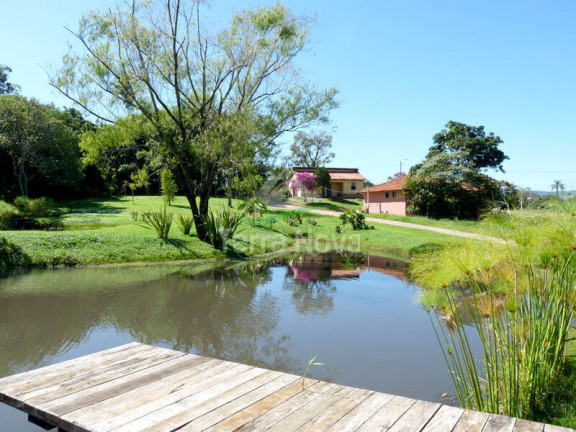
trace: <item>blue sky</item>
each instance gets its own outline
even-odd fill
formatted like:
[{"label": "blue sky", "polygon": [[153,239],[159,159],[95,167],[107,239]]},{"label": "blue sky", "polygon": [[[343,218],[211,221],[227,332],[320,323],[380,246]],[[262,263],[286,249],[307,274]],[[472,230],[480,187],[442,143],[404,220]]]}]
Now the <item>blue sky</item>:
[{"label": "blue sky", "polygon": [[[405,168],[423,159],[434,135],[450,120],[484,126],[505,140],[501,148],[511,158],[503,164],[507,173],[494,176],[534,190],[549,190],[553,179],[561,179],[568,189],[576,189],[576,121],[576,2],[572,0],[539,1],[525,0],[472,1],[454,0],[357,1],[287,0],[283,3],[297,14],[316,14],[316,22],[312,29],[310,49],[299,60],[303,77],[320,87],[338,87],[342,106],[333,114],[335,160],[331,166],[358,167],[365,176],[377,184],[398,170],[401,161]],[[82,15],[94,7],[103,8],[116,3],[111,0],[92,2],[68,0],[27,0],[3,4],[0,20],[0,63],[12,67],[11,81],[21,86],[24,95],[61,106],[71,104],[49,87],[44,68],[50,64],[56,65],[73,39],[63,26],[75,27]],[[226,22],[232,12],[241,8],[276,3],[271,1],[220,0],[212,3],[215,21]]]}]

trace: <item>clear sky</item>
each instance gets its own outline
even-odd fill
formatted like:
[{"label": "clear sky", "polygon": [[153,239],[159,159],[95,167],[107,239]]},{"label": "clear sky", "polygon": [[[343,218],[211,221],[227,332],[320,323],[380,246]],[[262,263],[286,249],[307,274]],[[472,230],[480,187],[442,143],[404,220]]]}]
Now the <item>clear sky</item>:
[{"label": "clear sky", "polygon": [[[316,22],[312,29],[310,49],[299,61],[305,78],[320,87],[338,87],[342,106],[333,114],[335,160],[331,166],[358,167],[365,176],[376,184],[397,171],[401,162],[405,168],[422,160],[432,142],[432,136],[451,120],[484,127],[504,139],[502,149],[511,158],[503,164],[507,173],[494,176],[534,190],[549,190],[554,179],[561,179],[569,190],[576,187],[576,0],[491,0],[475,1],[453,0],[359,0],[354,2],[338,0],[287,0],[283,2],[297,14],[316,14]],[[93,8],[103,8],[116,3],[111,0],[92,2],[73,0],[3,0],[0,24],[0,63],[12,67],[11,82],[21,85],[23,95],[61,106],[71,104],[49,87],[44,67],[57,63],[73,39],[63,26],[75,28],[82,15]],[[226,22],[233,10],[275,3],[267,0],[216,0],[211,7],[217,21]]]}]

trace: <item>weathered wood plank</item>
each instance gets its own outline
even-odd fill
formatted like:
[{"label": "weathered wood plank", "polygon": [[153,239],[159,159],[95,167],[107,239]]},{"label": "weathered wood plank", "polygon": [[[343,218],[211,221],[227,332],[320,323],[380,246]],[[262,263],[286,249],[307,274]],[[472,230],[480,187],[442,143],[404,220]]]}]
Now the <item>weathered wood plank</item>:
[{"label": "weathered wood plank", "polygon": [[262,415],[246,424],[238,429],[239,432],[243,431],[266,430],[270,428],[306,404],[319,397],[327,390],[335,385],[323,382],[319,382],[308,388],[308,391],[302,391],[296,395],[271,409]]},{"label": "weathered wood plank", "polygon": [[[158,432],[171,431],[178,427],[180,431],[188,427],[190,423],[207,413],[212,412],[222,406],[250,392],[255,390],[281,376],[280,372],[267,371],[263,369],[255,368],[245,376],[246,381],[242,382],[230,389],[219,393],[212,391],[213,397],[207,395],[204,401],[194,404],[188,408],[146,429],[141,432]],[[256,377],[250,379],[254,375]]]},{"label": "weathered wood plank", "polygon": [[113,430],[135,422],[142,418],[171,406],[186,398],[197,394],[217,384],[232,378],[240,373],[253,368],[249,366],[226,362],[210,370],[196,374],[194,370],[190,370],[189,377],[174,391],[163,397],[158,398],[129,410],[108,418],[104,419],[93,425],[95,429],[106,431]]},{"label": "weathered wood plank", "polygon": [[46,403],[39,406],[38,408],[50,410],[60,415],[62,415],[102,401],[114,396],[124,393],[171,375],[187,368],[190,368],[203,361],[201,357],[181,356],[167,359],[163,362],[133,373],[121,378],[92,387]]},{"label": "weathered wood plank", "polygon": [[526,420],[522,419],[517,419],[513,431],[516,432],[544,432],[544,424]]},{"label": "weathered wood plank", "polygon": [[464,413],[465,411],[464,409],[443,405],[430,420],[423,429],[422,432],[440,432],[451,431],[456,425]]},{"label": "weathered wood plank", "polygon": [[[159,427],[163,422],[208,400],[229,391],[235,387],[267,372],[265,369],[256,368],[244,365],[236,365],[239,366],[244,366],[244,370],[238,368],[232,376],[222,379],[222,374],[204,389],[188,397],[142,417],[113,430],[116,432],[140,432],[154,426]],[[180,423],[176,426],[182,426],[186,423],[185,420],[180,419]]]},{"label": "weathered wood plank", "polygon": [[416,402],[415,400],[399,396],[394,396],[378,410],[374,412],[372,416],[358,428],[358,432],[365,432],[377,430],[382,431],[386,431],[396,423],[400,417],[413,407]]},{"label": "weathered wood plank", "polygon": [[481,412],[466,410],[454,428],[453,432],[478,432],[483,430],[484,426],[488,420],[489,414]]},{"label": "weathered wood plank", "polygon": [[544,432],[574,432],[574,429],[569,429],[554,425],[546,424],[544,428]]},{"label": "weathered wood plank", "polygon": [[277,378],[225,404],[211,411],[207,412],[201,416],[193,420],[178,432],[192,432],[206,429],[211,427],[242,411],[242,410],[289,385],[300,379],[300,377],[288,374],[281,374]]},{"label": "weathered wood plank", "polygon": [[[148,403],[163,400],[167,404],[171,403],[188,395],[182,391],[186,386],[199,383],[205,379],[229,368],[229,363],[220,360],[205,358],[204,362],[143,386],[69,413],[63,416],[63,418],[87,424],[94,424],[101,422],[103,418],[109,419],[121,415],[128,415],[127,413]],[[171,398],[166,400],[167,396]]]},{"label": "weathered wood plank", "polygon": [[298,429],[298,432],[305,432],[322,431],[327,429],[363,402],[367,398],[375,393],[373,391],[356,389],[355,390],[332,405]]},{"label": "weathered wood plank", "polygon": [[327,431],[334,432],[342,432],[355,431],[361,426],[379,410],[383,406],[394,396],[380,393],[374,393],[353,409],[341,417],[339,421],[333,424]]},{"label": "weathered wood plank", "polygon": [[311,380],[306,380],[307,386],[303,391],[301,380],[299,380],[264,398],[229,417],[225,420],[218,423],[207,429],[207,431],[220,431],[235,430],[255,419],[298,394],[315,385],[319,381]]},{"label": "weathered wood plank", "polygon": [[490,414],[482,432],[511,432],[513,431],[516,420],[515,418],[499,415],[494,414]]},{"label": "weathered wood plank", "polygon": [[391,432],[397,432],[411,430],[420,430],[425,426],[441,407],[442,404],[417,400],[399,419],[399,420],[392,425],[389,430]]},{"label": "weathered wood plank", "polygon": [[155,349],[156,350],[141,351],[107,367],[103,368],[84,374],[77,374],[73,368],[69,376],[61,378],[59,382],[33,390],[29,390],[23,393],[17,394],[14,396],[32,405],[40,405],[58,399],[67,395],[79,392],[116,379],[147,368],[163,362],[169,359],[180,357],[183,355],[178,355],[173,351],[162,349],[163,350]]},{"label": "weathered wood plank", "polygon": [[71,360],[23,373],[6,377],[0,380],[0,393],[12,395],[24,392],[30,389],[34,389],[43,387],[59,380],[63,377],[69,376],[72,369],[76,374],[80,374],[103,368],[108,367],[110,363],[120,362],[125,358],[132,356],[141,351],[150,351],[154,347],[135,343],[79,358],[77,363],[73,360]]}]

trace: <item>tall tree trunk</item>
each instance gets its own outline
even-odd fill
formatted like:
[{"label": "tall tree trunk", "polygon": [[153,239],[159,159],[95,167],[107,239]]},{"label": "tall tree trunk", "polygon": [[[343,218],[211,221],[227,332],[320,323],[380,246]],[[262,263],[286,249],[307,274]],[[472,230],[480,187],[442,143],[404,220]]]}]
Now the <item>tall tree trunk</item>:
[{"label": "tall tree trunk", "polygon": [[196,196],[186,190],[185,195],[189,203],[191,209],[195,227],[198,238],[202,241],[208,243],[210,243],[208,233],[204,225],[203,217],[207,215],[207,210],[204,214],[201,211],[196,200]]}]

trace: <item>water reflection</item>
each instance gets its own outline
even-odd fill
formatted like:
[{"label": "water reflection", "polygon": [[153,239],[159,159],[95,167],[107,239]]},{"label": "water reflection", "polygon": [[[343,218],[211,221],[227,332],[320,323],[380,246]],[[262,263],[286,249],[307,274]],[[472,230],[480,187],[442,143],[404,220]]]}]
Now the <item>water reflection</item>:
[{"label": "water reflection", "polygon": [[451,386],[426,313],[413,303],[415,289],[405,282],[405,263],[390,258],[354,253],[301,254],[245,265],[227,263],[209,267],[189,265],[170,265],[67,269],[21,272],[0,280],[0,377],[72,357],[97,351],[133,340],[301,375],[311,355],[316,354],[327,367],[311,370],[312,376],[345,384],[414,397],[435,400]]}]

